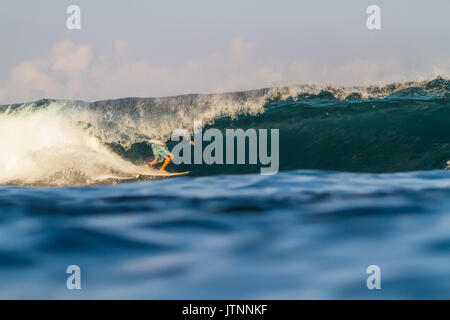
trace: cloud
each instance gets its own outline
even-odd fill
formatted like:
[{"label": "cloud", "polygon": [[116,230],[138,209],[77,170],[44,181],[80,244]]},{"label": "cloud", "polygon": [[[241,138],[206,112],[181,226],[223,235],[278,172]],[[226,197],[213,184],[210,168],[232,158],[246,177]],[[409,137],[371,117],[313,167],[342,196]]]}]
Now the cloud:
[{"label": "cloud", "polygon": [[66,98],[88,100],[92,100],[133,96],[157,96],[196,92],[215,92],[231,90],[238,90],[270,84],[273,78],[279,78],[278,74],[268,66],[256,66],[253,60],[252,44],[241,38],[235,38],[230,41],[229,50],[223,53],[217,52],[202,60],[193,58],[187,59],[184,64],[177,68],[163,65],[154,65],[149,61],[141,59],[131,59],[131,50],[125,41],[116,41],[113,46],[113,50],[105,55],[94,55],[92,46],[85,44],[76,44],[70,41],[63,41],[54,45],[44,57],[31,61],[25,61],[13,69],[7,83],[0,92],[1,103],[33,100],[44,98]]},{"label": "cloud", "polygon": [[251,57],[253,48],[252,44],[248,42],[241,38],[233,38],[231,42],[232,57],[238,61],[247,60]]},{"label": "cloud", "polygon": [[57,44],[51,49],[50,55],[50,59],[51,64],[50,69],[54,72],[61,72],[66,75],[69,76],[79,73],[88,71],[88,69],[92,61],[93,55],[92,48],[88,45],[85,44],[77,45],[69,41],[64,41]]},{"label": "cloud", "polygon": [[178,66],[156,65],[150,61],[133,57],[133,51],[126,42],[118,40],[113,45],[111,51],[106,54],[96,54],[92,46],[84,43],[78,44],[67,40],[57,43],[42,57],[35,60],[25,61],[12,68],[7,82],[0,87],[0,103],[9,103],[36,100],[42,98],[64,98],[90,101],[94,100],[135,96],[163,96],[179,94],[233,91],[293,84],[365,85],[390,81],[412,80],[449,75],[450,61],[438,62],[428,61],[418,66],[414,62],[390,60],[376,61],[361,59],[345,61],[339,64],[308,60],[280,61],[276,59],[262,58],[253,44],[240,37],[236,37],[229,42],[227,49],[222,52],[217,51],[204,58],[187,57],[184,63]]},{"label": "cloud", "polygon": [[39,63],[29,61],[25,61],[13,69],[8,83],[4,90],[3,96],[9,97],[11,99],[20,98],[22,97],[26,99],[31,97],[46,96],[51,96],[58,95],[64,88],[54,79],[48,74],[41,70]]}]

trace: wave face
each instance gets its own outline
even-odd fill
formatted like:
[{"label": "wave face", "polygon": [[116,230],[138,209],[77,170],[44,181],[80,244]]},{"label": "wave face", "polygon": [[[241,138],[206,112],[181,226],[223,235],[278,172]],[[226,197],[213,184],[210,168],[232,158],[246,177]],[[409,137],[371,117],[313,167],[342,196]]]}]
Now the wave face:
[{"label": "wave face", "polygon": [[[192,95],[164,98],[130,98],[93,102],[45,100],[24,104],[0,106],[0,183],[24,185],[81,185],[101,183],[114,183],[139,171],[138,165],[152,158],[152,152],[146,141],[150,139],[168,139],[173,130],[181,128],[192,130],[194,121],[202,121],[206,128],[216,128],[223,131],[228,128],[280,129],[280,170],[313,169],[359,172],[391,172],[415,170],[442,169],[450,158],[450,84],[447,79],[438,78],[432,81],[399,83],[381,87],[341,88],[313,86],[297,86],[213,95]],[[259,172],[260,168],[256,165],[202,165],[168,166],[169,170],[189,170],[195,175],[242,174]]]}]

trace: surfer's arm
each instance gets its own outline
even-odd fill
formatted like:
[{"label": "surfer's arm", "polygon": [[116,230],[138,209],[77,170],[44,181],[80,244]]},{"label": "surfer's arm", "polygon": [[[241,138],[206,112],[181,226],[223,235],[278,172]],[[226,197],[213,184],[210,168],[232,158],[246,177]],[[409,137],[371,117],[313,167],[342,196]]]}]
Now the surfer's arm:
[{"label": "surfer's arm", "polygon": [[[183,142],[183,137],[181,136],[180,135],[179,140],[180,143]],[[193,140],[191,140],[188,142],[192,145],[195,145]]]}]

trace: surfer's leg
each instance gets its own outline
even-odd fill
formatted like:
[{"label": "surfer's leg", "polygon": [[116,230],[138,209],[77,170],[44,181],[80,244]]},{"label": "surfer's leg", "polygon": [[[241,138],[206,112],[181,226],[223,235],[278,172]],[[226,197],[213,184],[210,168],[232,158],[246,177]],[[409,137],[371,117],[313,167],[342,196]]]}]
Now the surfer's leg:
[{"label": "surfer's leg", "polygon": [[143,167],[146,168],[150,168],[150,166],[155,166],[155,165],[163,162],[163,161],[158,155],[154,160],[149,163],[144,165]]},{"label": "surfer's leg", "polygon": [[148,167],[153,166],[157,164],[158,162],[155,160],[154,160],[149,163],[144,165],[143,167],[146,168],[150,168]]},{"label": "surfer's leg", "polygon": [[160,169],[161,172],[165,172],[165,169],[167,165],[171,162],[173,158],[173,154],[170,154],[168,158],[166,159],[164,163]]}]

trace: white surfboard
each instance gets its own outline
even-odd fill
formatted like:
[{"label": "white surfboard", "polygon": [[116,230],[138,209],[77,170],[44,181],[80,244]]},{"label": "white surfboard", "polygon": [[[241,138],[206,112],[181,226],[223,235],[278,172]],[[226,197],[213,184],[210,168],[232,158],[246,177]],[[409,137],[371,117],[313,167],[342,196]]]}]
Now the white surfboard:
[{"label": "white surfboard", "polygon": [[136,178],[153,177],[169,177],[182,176],[186,175],[190,173],[191,172],[188,171],[184,172],[174,173],[166,172],[168,173],[156,172],[142,172],[136,175]]}]

